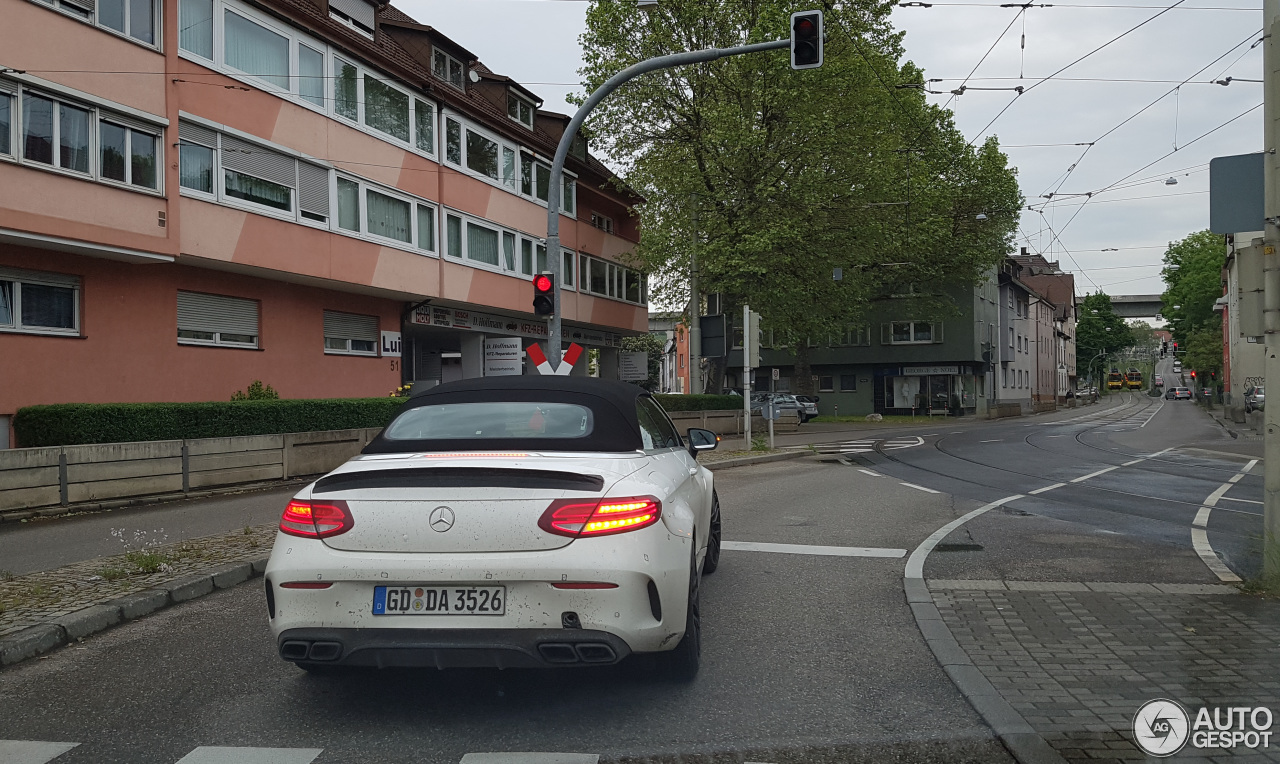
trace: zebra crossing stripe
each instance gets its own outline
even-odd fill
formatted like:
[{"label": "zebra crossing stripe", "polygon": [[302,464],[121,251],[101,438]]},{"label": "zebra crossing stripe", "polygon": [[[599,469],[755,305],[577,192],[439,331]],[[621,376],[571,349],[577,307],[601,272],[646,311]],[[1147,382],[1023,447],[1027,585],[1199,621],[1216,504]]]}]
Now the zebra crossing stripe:
[{"label": "zebra crossing stripe", "polygon": [[202,746],[196,748],[179,760],[176,764],[309,764],[320,755],[323,749],[230,747],[220,747]]},{"label": "zebra crossing stripe", "polygon": [[0,740],[0,764],[45,764],[80,744],[77,743],[13,740]]}]

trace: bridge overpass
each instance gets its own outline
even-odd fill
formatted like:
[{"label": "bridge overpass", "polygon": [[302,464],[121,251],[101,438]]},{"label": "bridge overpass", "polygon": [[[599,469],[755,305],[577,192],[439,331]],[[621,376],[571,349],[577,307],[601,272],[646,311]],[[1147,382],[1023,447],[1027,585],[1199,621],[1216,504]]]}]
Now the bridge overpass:
[{"label": "bridge overpass", "polygon": [[[1160,295],[1111,295],[1111,302],[1117,315],[1123,318],[1153,318],[1159,314],[1164,306]],[[1083,296],[1077,296],[1076,301],[1078,306],[1083,300]]]}]

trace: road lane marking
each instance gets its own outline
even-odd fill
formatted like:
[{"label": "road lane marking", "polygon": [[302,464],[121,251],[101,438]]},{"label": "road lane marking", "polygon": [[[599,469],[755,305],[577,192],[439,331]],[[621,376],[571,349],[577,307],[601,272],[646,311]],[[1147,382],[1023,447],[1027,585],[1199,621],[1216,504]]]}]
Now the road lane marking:
[{"label": "road lane marking", "polygon": [[1232,486],[1232,482],[1228,482],[1216,489],[1204,500],[1203,504],[1210,507],[1215,506],[1217,502],[1226,492]]},{"label": "road lane marking", "polygon": [[873,477],[882,477],[883,475],[867,469],[861,469],[861,467],[858,471]]},{"label": "road lane marking", "polygon": [[1146,461],[1142,458],[1138,458],[1140,459],[1135,459],[1124,463],[1120,466],[1130,466]]},{"label": "road lane marking", "polygon": [[598,754],[562,753],[506,752],[499,753],[465,753],[459,764],[597,764],[600,758]]},{"label": "road lane marking", "polygon": [[1102,469],[1074,479],[1068,482],[1077,483],[1101,475],[1119,468],[1120,464]]},{"label": "road lane marking", "polygon": [[1223,582],[1238,582],[1242,579],[1229,569],[1218,557],[1209,543],[1206,530],[1202,528],[1193,528],[1191,532],[1194,549],[1206,565]]},{"label": "road lane marking", "polygon": [[1264,502],[1260,501],[1243,499],[1223,496],[1221,500],[1233,501],[1235,502],[1248,503],[1260,505],[1264,504]]},{"label": "road lane marking", "polygon": [[79,743],[53,742],[17,740],[0,740],[0,761],[4,764],[45,764],[64,753],[79,745]]},{"label": "road lane marking", "polygon": [[984,440],[978,442],[980,443],[1002,442],[1001,441],[1001,439],[995,439],[991,440]]},{"label": "road lane marking", "polygon": [[1029,491],[1029,495],[1036,495],[1065,486],[1067,483],[1057,483],[1035,490]]},{"label": "road lane marking", "polygon": [[[1191,534],[1193,547],[1198,555],[1206,565],[1222,582],[1238,582],[1243,580],[1229,568],[1218,556],[1210,544],[1207,533],[1207,525],[1212,510],[1220,499],[1224,498],[1224,494],[1256,464],[1258,460],[1251,460],[1235,475],[1212,492],[1204,501],[1192,523]],[[1223,508],[1226,511],[1245,514],[1257,514],[1248,512]]]},{"label": "road lane marking", "polygon": [[990,510],[1010,502],[1025,497],[1021,494],[1015,494],[995,501],[974,510],[944,525],[927,538],[912,552],[905,569],[904,577],[910,579],[923,579],[923,565],[928,555],[939,542],[954,530],[973,518],[977,517]]},{"label": "road lane marking", "polygon": [[887,558],[900,558],[906,555],[906,549],[806,545],[735,541],[726,540],[721,543],[722,549],[733,551],[751,551],[790,554],[801,554],[825,556],[868,557]]},{"label": "road lane marking", "polygon": [[310,764],[324,749],[231,747],[223,747],[202,746],[196,748],[179,760],[176,764]]},{"label": "road lane marking", "polygon": [[915,484],[906,482],[900,482],[901,485],[913,488],[922,491],[934,494],[938,494],[942,492]]},{"label": "road lane marking", "polygon": [[1244,474],[1238,474],[1231,477],[1228,482],[1232,483],[1236,483],[1244,477]]},{"label": "road lane marking", "polygon": [[1210,506],[1201,506],[1198,511],[1193,521],[1193,526],[1206,527],[1208,519],[1212,509]]},{"label": "road lane marking", "polygon": [[1242,468],[1241,473],[1246,474],[1250,473],[1251,469],[1260,461],[1257,459],[1252,459]]},{"label": "road lane marking", "polygon": [[1155,415],[1159,413],[1160,409],[1165,405],[1162,401],[1156,408],[1154,412],[1138,427],[1143,429],[1151,420]]},{"label": "road lane marking", "polygon": [[1145,458],[1154,458],[1170,451],[1175,450],[1173,449],[1177,447],[1170,447],[1151,454]]}]

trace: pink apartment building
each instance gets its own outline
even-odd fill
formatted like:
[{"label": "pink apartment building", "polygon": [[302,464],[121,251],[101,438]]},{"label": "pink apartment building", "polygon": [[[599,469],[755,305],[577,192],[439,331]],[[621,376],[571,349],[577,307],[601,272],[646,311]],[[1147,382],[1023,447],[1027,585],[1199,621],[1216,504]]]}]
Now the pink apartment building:
[{"label": "pink apartment building", "polygon": [[561,224],[563,252],[548,255],[543,244],[551,156],[569,118],[539,110],[539,97],[510,78],[490,71],[471,52],[390,6],[347,0],[0,0],[0,244],[0,448],[9,445],[10,418],[23,405],[65,402],[222,400],[259,378],[288,398],[381,396],[409,379],[424,384],[486,374],[485,348],[521,348],[546,337],[546,323],[531,310],[532,274],[550,269],[561,277],[566,340],[600,350],[602,376],[614,373],[620,337],[648,331],[645,276],[623,263],[640,236],[630,206],[639,203],[578,140],[567,164]]}]

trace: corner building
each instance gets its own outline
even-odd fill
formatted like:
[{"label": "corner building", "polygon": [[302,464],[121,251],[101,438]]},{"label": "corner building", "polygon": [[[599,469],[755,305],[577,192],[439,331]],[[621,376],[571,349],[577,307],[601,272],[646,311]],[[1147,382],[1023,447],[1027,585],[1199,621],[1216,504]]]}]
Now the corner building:
[{"label": "corner building", "polygon": [[426,384],[485,374],[486,339],[506,338],[507,364],[490,372],[519,373],[508,355],[546,337],[546,320],[531,313],[532,275],[551,270],[561,279],[565,340],[600,349],[602,375],[614,371],[620,337],[647,331],[646,278],[622,263],[640,236],[630,207],[643,200],[621,187],[579,138],[567,162],[561,221],[562,252],[548,253],[544,245],[550,162],[569,117],[540,110],[537,94],[487,67],[443,34],[387,5],[342,0],[0,0],[0,252],[0,447],[8,445],[10,417],[22,406],[42,403],[221,400],[259,378],[289,398],[381,396],[407,380]]}]

